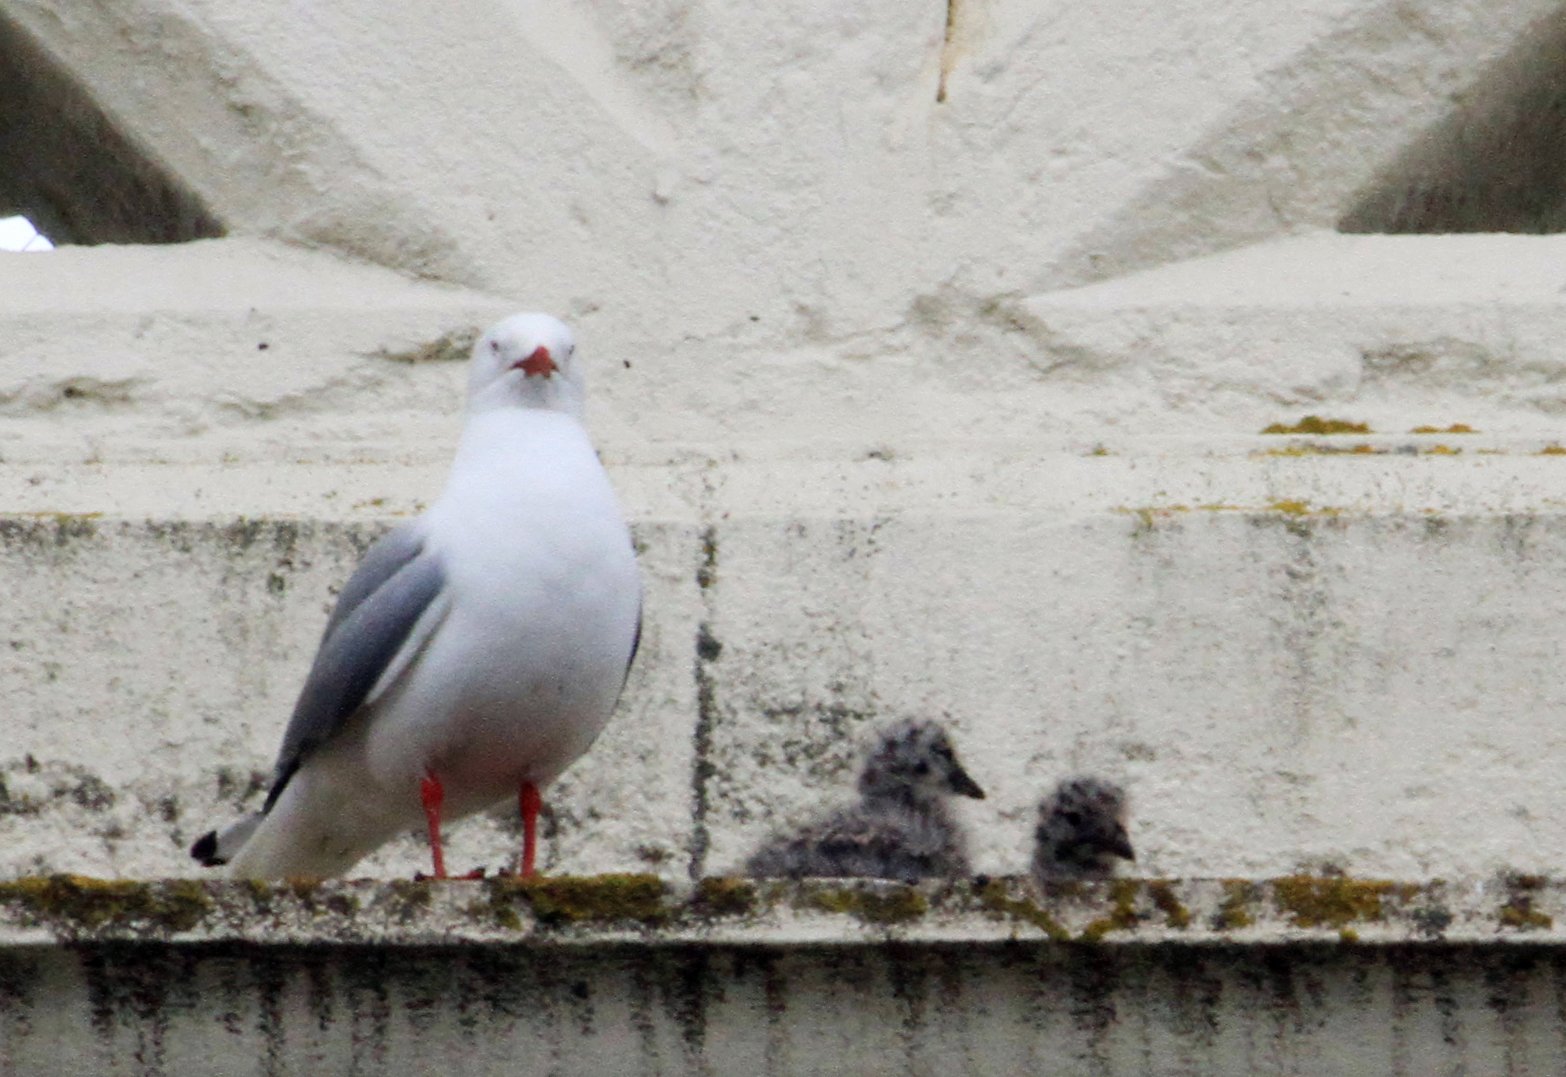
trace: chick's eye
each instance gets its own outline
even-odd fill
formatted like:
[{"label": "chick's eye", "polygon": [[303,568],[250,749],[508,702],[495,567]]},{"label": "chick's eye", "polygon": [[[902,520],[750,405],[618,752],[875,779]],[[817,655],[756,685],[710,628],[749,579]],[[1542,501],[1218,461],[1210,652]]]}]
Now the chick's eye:
[{"label": "chick's eye", "polygon": [[927,762],[921,760],[913,768],[915,773],[920,776],[927,774],[930,768]]}]

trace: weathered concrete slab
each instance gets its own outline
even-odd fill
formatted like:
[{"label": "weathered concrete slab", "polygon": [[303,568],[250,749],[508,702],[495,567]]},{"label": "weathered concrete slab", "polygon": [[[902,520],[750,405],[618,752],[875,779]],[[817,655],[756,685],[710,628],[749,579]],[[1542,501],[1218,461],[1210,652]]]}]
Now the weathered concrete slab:
[{"label": "weathered concrete slab", "polygon": [[[919,456],[999,443],[1137,451],[1137,437],[1227,439],[1320,410],[1364,421],[1384,435],[1461,422],[1495,436],[1553,437],[1566,397],[1566,372],[1555,343],[1566,335],[1566,238],[1529,236],[1370,237],[1321,235],[1271,243],[1082,288],[976,303],[939,289],[922,298],[899,325],[849,340],[800,335],[778,350],[758,339],[727,346],[723,364],[696,337],[665,345],[626,341],[590,316],[577,321],[591,386],[590,424],[608,460],[654,465],[704,458]],[[258,240],[232,239],[161,248],[96,248],[0,258],[0,458],[48,481],[66,464],[178,463],[189,464],[370,463],[444,467],[458,426],[465,342],[491,320],[535,301],[413,281],[391,272]]]},{"label": "weathered concrete slab", "polygon": [[[1566,985],[1562,937],[1544,911],[1566,913],[1559,884],[1537,880],[1453,887],[1303,877],[1271,881],[1119,883],[1078,887],[1035,904],[1020,883],[913,889],[892,885],[762,885],[753,892],[716,879],[690,893],[658,895],[656,879],[554,880],[519,889],[515,883],[282,885],[108,884],[79,879],[21,880],[0,886],[5,1005],[0,1011],[0,1072],[23,1074],[84,1067],[101,1074],[346,1072],[409,1073],[456,1066],[474,1073],[641,1073],[1098,1074],[1424,1074],[1453,1067],[1498,1074],[1548,1073],[1561,1046],[1557,1015]],[[1534,923],[1511,914],[1523,900]]]},{"label": "weathered concrete slab", "polygon": [[493,0],[388,15],[372,4],[343,4],[300,20],[287,2],[80,4],[66,17],[38,0],[8,0],[1,12],[143,149],[194,190],[230,231],[327,245],[393,268],[519,295],[566,314],[600,307],[617,344],[712,339],[711,361],[758,337],[774,353],[811,334],[838,338],[891,324],[943,283],[978,302],[1154,265],[1334,222],[1425,131],[1519,77],[1508,56],[1555,13],[1548,0],[1462,0],[1426,10],[1387,0],[1314,0],[1282,10],[1264,0],[1138,5],[1112,17],[1019,3],[796,5],[765,15],[668,0],[633,13],[581,2],[538,8]]},{"label": "weathered concrete slab", "polygon": [[[1566,401],[1559,343],[1566,330],[1566,242],[1559,237],[1485,235],[1425,237],[1316,235],[1266,243],[1086,287],[1038,295],[1020,304],[1034,343],[1054,365],[1051,377],[1091,380],[1124,406],[1139,395],[1162,405],[1170,426],[1180,417],[1207,417],[1218,429],[1261,428],[1268,407],[1349,408],[1378,431],[1461,421],[1482,429],[1553,431]],[[1138,429],[1164,427],[1152,417],[1135,422]]]},{"label": "weathered concrete slab", "polygon": [[[1507,450],[1477,434],[1248,439],[1219,455],[1210,441],[1131,454],[1010,450],[838,463],[783,458],[614,468],[633,518],[648,583],[648,636],[619,717],[557,791],[548,862],[556,871],[651,869],[672,877],[732,869],[765,834],[847,794],[864,735],[895,716],[944,714],[990,800],[961,806],[981,870],[1007,873],[1024,865],[1035,804],[1047,785],[1071,770],[1102,770],[1129,782],[1140,863],[1160,875],[1262,875],[1322,867],[1405,877],[1548,869],[1566,857],[1566,798],[1558,781],[1562,594],[1566,457],[1517,440]],[[372,465],[273,472],[268,484],[229,478],[224,469],[87,469],[92,481],[13,485],[21,513],[0,526],[0,568],[12,596],[0,611],[0,689],[9,701],[0,858],[5,874],[60,870],[152,877],[186,869],[182,848],[204,828],[254,802],[334,591],[389,513],[412,511],[440,474]],[[497,865],[515,849],[508,814],[459,832],[458,863]],[[365,867],[405,875],[423,861],[411,840]],[[98,494],[123,510],[103,517],[70,512]],[[164,487],[184,513],[153,514]],[[309,502],[342,506],[329,518],[307,511]]]}]

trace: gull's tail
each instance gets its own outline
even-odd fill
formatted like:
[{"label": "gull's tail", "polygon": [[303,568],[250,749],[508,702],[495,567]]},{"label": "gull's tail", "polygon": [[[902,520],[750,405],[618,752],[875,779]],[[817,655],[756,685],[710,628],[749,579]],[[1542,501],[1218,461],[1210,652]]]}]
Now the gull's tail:
[{"label": "gull's tail", "polygon": [[262,813],[258,812],[243,818],[220,831],[210,831],[198,839],[190,848],[190,855],[204,866],[213,867],[227,864],[250,838],[265,818]]}]

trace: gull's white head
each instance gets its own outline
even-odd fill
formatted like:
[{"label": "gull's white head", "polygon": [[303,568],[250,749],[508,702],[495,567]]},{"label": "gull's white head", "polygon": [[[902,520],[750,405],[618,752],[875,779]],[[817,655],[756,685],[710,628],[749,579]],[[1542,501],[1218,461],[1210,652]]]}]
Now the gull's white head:
[{"label": "gull's white head", "polygon": [[585,382],[581,366],[575,359],[575,342],[571,330],[558,319],[543,313],[518,313],[492,326],[474,345],[470,363],[468,392],[470,413],[502,407],[536,408],[559,411],[581,419],[585,409]]}]

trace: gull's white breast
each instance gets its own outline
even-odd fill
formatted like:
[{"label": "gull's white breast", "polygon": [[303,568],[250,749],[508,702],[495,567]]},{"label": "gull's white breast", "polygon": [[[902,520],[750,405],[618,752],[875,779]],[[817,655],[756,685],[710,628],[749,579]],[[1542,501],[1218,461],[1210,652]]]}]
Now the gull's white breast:
[{"label": "gull's white breast", "polygon": [[386,789],[413,790],[427,767],[436,771],[447,790],[448,814],[453,818],[515,795],[523,780],[546,786],[590,746],[607,722],[623,682],[640,609],[640,584],[629,534],[610,484],[582,427],[569,416],[547,411],[509,409],[476,416],[468,422],[446,490],[426,516],[430,546],[447,573],[443,618],[414,662],[375,704],[362,749],[372,778]]}]

